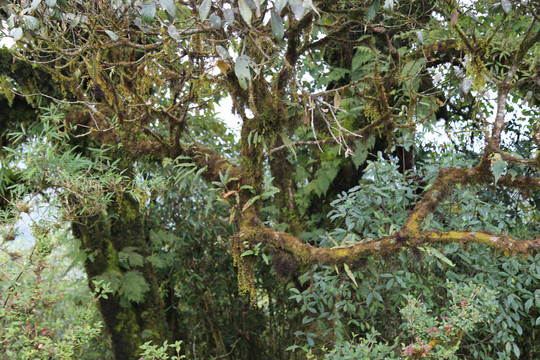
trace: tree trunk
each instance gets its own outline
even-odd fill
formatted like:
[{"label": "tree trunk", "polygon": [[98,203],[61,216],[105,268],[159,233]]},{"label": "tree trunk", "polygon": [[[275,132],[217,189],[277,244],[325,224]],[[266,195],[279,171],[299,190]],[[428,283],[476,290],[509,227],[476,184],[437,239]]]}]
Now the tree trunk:
[{"label": "tree trunk", "polygon": [[[107,214],[102,214],[87,218],[73,223],[73,234],[81,240],[81,248],[88,252],[85,266],[90,288],[94,290],[93,280],[100,276],[115,273],[124,275],[129,271],[120,265],[118,253],[127,247],[135,247],[137,253],[143,256],[148,256],[148,238],[145,231],[144,218],[140,212],[138,203],[128,194],[124,194],[123,198],[109,207]],[[138,270],[144,277],[149,289],[144,296],[144,300],[139,303],[131,302],[117,291],[109,295],[107,299],[100,299],[99,308],[103,318],[106,329],[110,337],[114,358],[120,360],[135,360],[140,358],[139,346],[150,340],[160,344],[165,340],[171,341],[171,333],[166,317],[166,311],[163,300],[159,293],[159,287],[160,281],[149,263],[145,262]]]}]

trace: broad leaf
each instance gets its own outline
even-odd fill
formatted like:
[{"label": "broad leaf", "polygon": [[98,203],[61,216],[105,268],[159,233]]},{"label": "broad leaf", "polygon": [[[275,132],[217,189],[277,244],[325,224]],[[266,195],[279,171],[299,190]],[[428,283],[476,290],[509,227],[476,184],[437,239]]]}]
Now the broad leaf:
[{"label": "broad leaf", "polygon": [[177,10],[175,4],[173,0],[160,0],[161,6],[167,13],[168,14],[173,18],[176,16],[176,12]]},{"label": "broad leaf", "polygon": [[28,15],[24,15],[23,17],[26,28],[30,30],[36,30],[39,26],[39,20],[33,16]]},{"label": "broad leaf", "polygon": [[172,39],[179,40],[180,38],[180,34],[179,30],[175,26],[171,24],[168,28],[168,32]]},{"label": "broad leaf", "polygon": [[229,51],[228,53],[227,49],[220,45],[217,45],[216,47],[216,51],[220,57],[224,60],[226,60],[230,58]]},{"label": "broad leaf", "polygon": [[118,36],[112,31],[108,30],[105,30],[105,33],[114,41],[118,40]]},{"label": "broad leaf", "polygon": [[512,9],[512,2],[509,0],[501,0],[501,5],[504,11],[504,12],[508,14]]},{"label": "broad leaf", "polygon": [[496,185],[503,172],[507,169],[507,165],[506,161],[500,159],[495,161],[492,165],[492,170],[494,177],[494,181],[495,185]]},{"label": "broad leaf", "polygon": [[142,16],[143,21],[149,24],[153,21],[155,16],[156,10],[156,5],[154,1],[145,1],[142,6],[141,14]]},{"label": "broad leaf", "polygon": [[222,23],[222,21],[220,17],[214,13],[212,14],[211,14],[209,18],[210,24],[213,29],[218,29],[221,27]]},{"label": "broad leaf", "polygon": [[250,64],[251,60],[248,56],[243,55],[238,57],[235,66],[235,73],[242,89],[246,90],[248,82],[251,80]]},{"label": "broad leaf", "polygon": [[23,36],[23,31],[21,27],[16,27],[18,28],[13,28],[10,32],[10,36],[13,37],[14,41],[16,41],[20,40]]},{"label": "broad leaf", "polygon": [[369,23],[375,16],[376,15],[380,5],[380,1],[378,0],[374,0],[369,7],[366,13],[366,23]]},{"label": "broad leaf", "polygon": [[30,7],[30,11],[35,11],[40,4],[41,2],[41,0],[33,0]]},{"label": "broad leaf", "polygon": [[283,39],[284,35],[284,27],[282,19],[276,11],[272,10],[271,13],[271,22],[272,32],[274,36],[274,37],[277,41],[281,41]]},{"label": "broad leaf", "polygon": [[199,9],[199,16],[201,20],[202,21],[206,20],[210,11],[211,5],[211,0],[204,0],[200,6]]},{"label": "broad leaf", "polygon": [[296,18],[299,20],[303,17],[305,9],[301,0],[289,0],[290,7]]},{"label": "broad leaf", "polygon": [[287,4],[287,0],[276,0],[274,6],[275,11],[279,14]]},{"label": "broad leaf", "polygon": [[239,10],[242,17],[246,23],[250,24],[252,16],[252,11],[248,4],[246,0],[239,0],[238,3]]},{"label": "broad leaf", "polygon": [[234,23],[234,12],[233,10],[229,8],[225,8],[224,10],[223,8],[223,13],[226,24],[231,25]]}]

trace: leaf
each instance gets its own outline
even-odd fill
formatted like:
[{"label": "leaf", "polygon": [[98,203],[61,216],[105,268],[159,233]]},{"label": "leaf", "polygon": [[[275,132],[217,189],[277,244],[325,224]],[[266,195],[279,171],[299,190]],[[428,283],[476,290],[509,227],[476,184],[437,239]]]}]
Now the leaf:
[{"label": "leaf", "polygon": [[168,32],[172,39],[179,40],[180,38],[180,34],[179,30],[175,26],[171,24],[168,28]]},{"label": "leaf", "polygon": [[122,275],[119,271],[113,270],[108,270],[103,273],[99,275],[94,278],[95,281],[100,281],[103,283],[108,283],[110,288],[114,291],[116,291],[120,288],[122,279]]},{"label": "leaf", "polygon": [[28,15],[24,15],[23,17],[26,28],[30,30],[36,30],[39,26],[39,21],[36,17]]},{"label": "leaf", "polygon": [[216,51],[221,58],[222,60],[226,60],[230,58],[230,57],[229,53],[227,49],[220,45],[217,45],[216,47]]},{"label": "leaf", "polygon": [[344,264],[344,269],[349,278],[351,279],[356,286],[357,288],[358,286],[354,275],[347,264]]},{"label": "leaf", "polygon": [[211,14],[209,18],[210,24],[213,29],[218,29],[221,27],[222,23],[222,21],[220,17],[214,13],[212,14]]},{"label": "leaf", "polygon": [[16,27],[18,28],[13,28],[10,32],[10,36],[13,37],[14,41],[16,41],[20,40],[23,36],[23,31],[21,27]]},{"label": "leaf", "polygon": [[275,11],[279,14],[287,4],[287,0],[276,0],[274,6]]},{"label": "leaf", "polygon": [[504,11],[504,12],[508,14],[512,9],[512,2],[509,0],[501,0],[501,5]]},{"label": "leaf", "polygon": [[446,256],[436,249],[432,247],[426,246],[428,247],[422,248],[423,247],[418,247],[420,250],[425,251],[429,254],[431,255],[432,254],[440,260],[452,267],[456,266],[455,265],[451,260],[446,257]]},{"label": "leaf", "polygon": [[472,81],[468,79],[465,79],[459,87],[458,90],[459,93],[462,97],[468,94],[472,87]]},{"label": "leaf", "polygon": [[47,6],[51,7],[51,8],[56,6],[57,1],[55,0],[45,0],[45,1],[47,5]]},{"label": "leaf", "polygon": [[283,22],[281,18],[278,13],[274,10],[271,10],[271,22],[272,32],[274,36],[274,37],[278,42],[282,40],[284,36],[284,27]]},{"label": "leaf", "polygon": [[334,94],[334,107],[339,108],[341,105],[342,99],[338,91],[335,91]]},{"label": "leaf", "polygon": [[359,140],[360,141],[355,141],[355,149],[354,154],[352,158],[354,164],[357,169],[362,165],[363,165],[368,155],[368,149],[366,145],[365,145],[363,141]]},{"label": "leaf", "polygon": [[114,41],[118,40],[118,36],[112,31],[108,30],[105,30],[106,34]]},{"label": "leaf", "polygon": [[202,21],[206,20],[207,17],[210,11],[211,5],[212,5],[211,0],[204,0],[200,6],[199,9],[199,16],[201,20]]},{"label": "leaf", "polygon": [[507,167],[507,165],[506,161],[500,159],[492,163],[492,170],[494,177],[494,184],[496,185],[503,172],[504,172]]},{"label": "leaf", "polygon": [[393,12],[394,4],[394,0],[385,0],[385,2],[383,6],[384,11],[388,13],[392,13]]},{"label": "leaf", "polygon": [[251,255],[254,255],[254,251],[250,249],[251,250],[248,250],[241,254],[240,256],[243,257]]},{"label": "leaf", "polygon": [[175,4],[173,0],[160,0],[161,7],[173,18],[176,16],[176,12],[177,10]]},{"label": "leaf", "polygon": [[154,268],[158,269],[162,269],[166,267],[167,265],[166,261],[156,254],[151,254],[153,255],[147,256],[145,260],[151,264]]},{"label": "leaf", "polygon": [[303,17],[305,9],[301,0],[289,0],[290,7],[296,18],[299,20]]},{"label": "leaf", "polygon": [[145,1],[142,6],[141,14],[144,22],[150,24],[154,19],[156,11],[156,5],[154,1]]},{"label": "leaf", "polygon": [[269,260],[267,255],[263,253],[262,256],[262,258],[266,265],[269,265]]},{"label": "leaf", "polygon": [[250,24],[252,16],[252,11],[248,4],[246,0],[238,0],[238,5],[240,13],[242,17],[247,24]]},{"label": "leaf", "polygon": [[144,296],[150,289],[150,287],[143,276],[140,271],[134,270],[126,273],[122,279],[119,294],[127,299],[128,301],[133,302],[140,303],[144,301]]},{"label": "leaf", "polygon": [[248,200],[244,205],[242,209],[242,213],[243,212],[251,206],[254,202],[260,198],[260,195],[256,195]]},{"label": "leaf", "polygon": [[251,79],[250,67],[250,63],[251,59],[246,55],[238,56],[235,66],[235,73],[237,77],[241,87],[245,90],[247,89],[247,84]]},{"label": "leaf", "polygon": [[218,60],[216,63],[216,64],[222,73],[222,74],[226,75],[228,71],[229,67],[229,65],[223,60]]},{"label": "leaf", "polygon": [[371,4],[367,10],[366,15],[366,23],[369,23],[375,16],[379,8],[380,4],[380,0],[374,0]]},{"label": "leaf", "polygon": [[352,63],[352,70],[355,71],[365,64],[374,62],[376,57],[372,50],[369,47],[365,46],[359,46],[356,48],[356,52],[353,58]]},{"label": "leaf", "polygon": [[31,4],[30,9],[31,12],[35,11],[40,4],[41,2],[41,0],[33,0]]},{"label": "leaf", "polygon": [[223,13],[226,24],[231,25],[234,23],[234,14],[233,10],[229,8],[225,8],[224,10],[223,8]]}]

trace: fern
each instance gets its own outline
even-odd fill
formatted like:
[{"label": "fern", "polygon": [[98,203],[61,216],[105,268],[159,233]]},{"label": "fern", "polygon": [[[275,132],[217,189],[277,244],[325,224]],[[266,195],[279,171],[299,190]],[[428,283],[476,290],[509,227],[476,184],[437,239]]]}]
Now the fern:
[{"label": "fern", "polygon": [[142,275],[140,271],[135,270],[126,272],[122,279],[120,288],[119,293],[121,297],[130,302],[140,303],[144,301],[144,296],[150,289],[150,287]]}]

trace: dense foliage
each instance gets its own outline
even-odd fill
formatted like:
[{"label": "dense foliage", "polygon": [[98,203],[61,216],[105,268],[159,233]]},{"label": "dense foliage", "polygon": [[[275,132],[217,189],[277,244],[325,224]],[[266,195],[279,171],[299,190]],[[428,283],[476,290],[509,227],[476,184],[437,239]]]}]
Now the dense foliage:
[{"label": "dense foliage", "polygon": [[[534,359],[540,357],[540,77],[540,8],[535,1],[440,1],[190,0],[23,0],[0,4],[6,47],[0,48],[0,97],[3,113],[0,117],[0,231],[0,356],[27,358],[201,359],[220,358],[318,359],[399,358]],[[241,128],[236,134],[220,118],[233,116],[215,110],[229,102]]]}]

